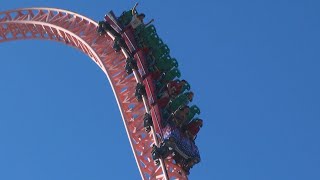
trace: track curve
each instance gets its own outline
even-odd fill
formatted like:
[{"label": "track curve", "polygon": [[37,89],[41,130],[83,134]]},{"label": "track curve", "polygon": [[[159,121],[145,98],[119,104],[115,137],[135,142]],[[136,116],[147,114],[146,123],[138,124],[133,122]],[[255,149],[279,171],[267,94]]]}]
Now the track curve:
[{"label": "track curve", "polygon": [[136,83],[140,80],[136,75],[127,75],[124,69],[126,56],[124,52],[116,52],[112,49],[113,41],[113,37],[108,35],[100,36],[95,32],[98,25],[96,22],[86,17],[70,11],[53,8],[24,8],[0,12],[0,43],[17,40],[39,39],[44,40],[51,40],[60,42],[78,49],[88,55],[103,71],[107,75],[119,108],[126,130],[142,179],[187,179],[187,177],[181,169],[170,159],[166,159],[161,166],[155,166],[151,157],[152,144],[156,143],[155,133],[145,133],[143,126],[143,116],[146,111],[144,104],[137,101],[134,95]]}]

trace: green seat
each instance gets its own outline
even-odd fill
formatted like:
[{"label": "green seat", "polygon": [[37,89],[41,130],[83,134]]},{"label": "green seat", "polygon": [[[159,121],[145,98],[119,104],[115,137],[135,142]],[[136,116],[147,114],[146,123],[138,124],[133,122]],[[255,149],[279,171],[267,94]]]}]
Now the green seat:
[{"label": "green seat", "polygon": [[144,31],[145,27],[145,26],[141,24],[140,26],[139,24],[139,26],[135,28],[134,34],[137,44],[139,48],[143,48],[144,46],[144,39],[145,38],[141,37],[141,32]]},{"label": "green seat", "polygon": [[166,72],[172,69],[172,68],[176,68],[178,67],[178,63],[176,59],[175,58],[171,58],[168,54],[167,56],[162,57],[157,60],[155,65],[157,69],[163,72]]},{"label": "green seat", "polygon": [[160,59],[162,57],[169,55],[170,51],[170,50],[167,45],[165,45],[165,44],[161,46],[152,50],[152,54],[155,58],[156,59]]},{"label": "green seat", "polygon": [[189,83],[187,81],[186,84],[183,86],[181,91],[184,92],[186,90],[190,90],[190,88],[191,88]]},{"label": "green seat", "polygon": [[198,106],[194,105],[192,105],[189,109],[189,114],[188,112],[187,118],[185,122],[187,124],[191,121],[196,114],[198,114],[199,116],[200,112],[200,108]]},{"label": "green seat", "polygon": [[124,25],[124,27],[128,25],[131,21],[133,14],[132,16],[132,12],[131,10],[129,11],[124,11],[118,19],[118,20],[123,27]]},{"label": "green seat", "polygon": [[155,27],[151,25],[148,26],[147,27],[145,26],[143,27],[145,28],[141,30],[139,34],[140,37],[146,39],[151,36],[157,35],[156,30],[151,27]]},{"label": "green seat", "polygon": [[145,35],[141,36],[141,40],[142,38],[145,43],[149,43],[157,41],[159,41],[160,37],[159,38],[158,34],[147,34],[149,35]]},{"label": "green seat", "polygon": [[144,38],[145,39],[149,37],[150,36],[158,34],[156,32],[156,31],[155,27],[152,25],[150,25],[146,27],[144,25],[144,28],[139,31],[138,35],[140,38]]},{"label": "green seat", "polygon": [[146,41],[150,35],[154,35],[152,34],[148,34],[144,32],[145,30],[145,28],[141,29],[141,30],[136,32],[136,36],[140,39],[143,39],[141,40]]},{"label": "green seat", "polygon": [[157,82],[157,87],[160,89],[164,86],[169,82],[176,78],[180,78],[181,74],[179,70],[176,68],[174,68],[167,72],[162,75],[158,83]]},{"label": "green seat", "polygon": [[169,112],[173,112],[177,110],[178,108],[186,106],[189,102],[190,102],[188,97],[188,93],[184,93],[179,95],[175,98],[170,100],[167,107],[167,110],[169,110]]},{"label": "green seat", "polygon": [[180,71],[176,68],[175,68],[171,70],[166,73],[165,74],[164,78],[162,80],[166,82],[172,81],[174,78],[180,78],[181,76],[181,75]]},{"label": "green seat", "polygon": [[163,45],[163,42],[157,34],[156,31],[155,27],[153,25],[149,25],[149,26],[143,28],[143,29],[136,33],[137,40],[138,39],[139,39],[138,41],[141,45],[142,43],[144,47],[147,47],[155,49],[158,48]]},{"label": "green seat", "polygon": [[145,27],[142,32],[142,33],[146,35],[150,35],[157,34],[156,29],[154,25],[150,25],[146,27]]},{"label": "green seat", "polygon": [[144,32],[145,27],[142,23],[141,25],[137,26],[134,31],[135,36],[139,37],[139,35],[140,35],[143,30]]},{"label": "green seat", "polygon": [[157,48],[163,44],[163,42],[157,34],[154,34],[149,36],[143,37],[141,38],[146,46],[152,48]]}]

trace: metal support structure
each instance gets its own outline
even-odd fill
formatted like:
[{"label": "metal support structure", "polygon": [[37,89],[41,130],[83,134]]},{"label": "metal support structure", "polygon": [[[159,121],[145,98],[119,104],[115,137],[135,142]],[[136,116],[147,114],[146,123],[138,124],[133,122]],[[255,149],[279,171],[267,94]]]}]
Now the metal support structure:
[{"label": "metal support structure", "polygon": [[0,43],[10,41],[16,40],[37,39],[58,41],[78,49],[88,55],[103,71],[107,76],[116,99],[126,130],[142,179],[160,179],[165,180],[170,179],[187,179],[187,177],[179,166],[176,165],[171,159],[161,160],[161,166],[156,166],[153,161],[151,156],[152,144],[158,144],[156,135],[152,129],[149,134],[144,131],[143,122],[144,113],[149,111],[145,97],[143,97],[144,103],[138,102],[134,95],[136,83],[142,81],[135,71],[133,75],[127,75],[124,68],[126,56],[123,52],[115,52],[112,48],[114,38],[108,34],[100,37],[96,31],[98,24],[94,21],[86,17],[70,11],[53,8],[24,8],[4,12],[0,12]]}]

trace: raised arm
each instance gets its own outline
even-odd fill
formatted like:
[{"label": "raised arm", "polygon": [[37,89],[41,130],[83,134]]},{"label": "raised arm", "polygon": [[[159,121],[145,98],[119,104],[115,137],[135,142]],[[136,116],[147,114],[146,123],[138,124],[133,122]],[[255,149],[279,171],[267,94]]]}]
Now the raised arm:
[{"label": "raised arm", "polygon": [[155,20],[153,19],[152,19],[147,23],[144,25],[147,26],[153,22]]},{"label": "raised arm", "polygon": [[137,2],[132,9],[131,12],[132,10],[132,15],[135,15],[136,13],[136,8],[138,4]]}]

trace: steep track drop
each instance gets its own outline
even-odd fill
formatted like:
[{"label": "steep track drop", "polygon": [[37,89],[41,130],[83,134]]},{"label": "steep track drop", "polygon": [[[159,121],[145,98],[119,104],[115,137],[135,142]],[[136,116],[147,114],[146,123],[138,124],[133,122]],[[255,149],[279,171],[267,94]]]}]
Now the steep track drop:
[{"label": "steep track drop", "polygon": [[112,49],[113,39],[111,36],[100,36],[95,32],[98,24],[94,21],[86,17],[70,11],[53,8],[25,8],[0,12],[0,43],[9,41],[18,40],[36,39],[57,41],[76,48],[88,55],[103,71],[107,75],[117,101],[126,130],[142,179],[188,179],[179,166],[173,163],[171,159],[167,159],[159,166],[155,166],[151,156],[152,144],[157,144],[157,140],[153,131],[149,134],[144,131],[143,122],[143,118],[144,114],[147,110],[143,103],[137,101],[134,94],[136,83],[140,80],[136,75],[127,75],[124,69],[125,63],[125,53],[121,52],[116,52]]}]

